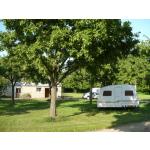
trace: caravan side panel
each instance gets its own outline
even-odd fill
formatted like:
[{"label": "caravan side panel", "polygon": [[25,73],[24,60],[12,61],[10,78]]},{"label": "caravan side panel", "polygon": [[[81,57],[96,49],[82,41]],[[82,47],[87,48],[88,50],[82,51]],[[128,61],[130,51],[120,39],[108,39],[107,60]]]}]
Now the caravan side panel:
[{"label": "caravan side panel", "polygon": [[[138,100],[136,95],[136,91],[134,87],[135,86],[127,85],[113,85],[109,86],[101,88],[97,102],[97,107],[127,107],[131,106],[136,107],[139,105],[139,100]],[[125,95],[126,92],[131,93],[133,90],[133,95]],[[111,92],[113,93],[110,93]]]}]

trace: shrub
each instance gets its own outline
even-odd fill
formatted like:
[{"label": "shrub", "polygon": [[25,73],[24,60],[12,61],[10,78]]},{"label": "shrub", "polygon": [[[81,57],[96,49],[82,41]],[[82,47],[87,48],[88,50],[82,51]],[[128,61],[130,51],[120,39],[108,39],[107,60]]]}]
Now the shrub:
[{"label": "shrub", "polygon": [[26,93],[24,94],[23,94],[19,97],[25,99],[30,99],[31,98],[31,94],[30,93]]}]

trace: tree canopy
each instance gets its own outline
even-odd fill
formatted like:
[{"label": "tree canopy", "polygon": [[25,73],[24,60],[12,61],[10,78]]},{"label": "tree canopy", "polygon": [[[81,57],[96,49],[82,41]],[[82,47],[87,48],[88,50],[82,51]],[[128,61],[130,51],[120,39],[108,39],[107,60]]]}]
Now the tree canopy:
[{"label": "tree canopy", "polygon": [[135,84],[139,85],[146,76],[149,70],[150,65],[146,59],[146,58],[131,56],[131,55],[129,56],[125,59],[123,59],[119,60],[117,67],[118,67],[118,73],[116,75],[118,82],[121,83],[132,84],[137,85]]},{"label": "tree canopy", "polygon": [[21,70],[21,66],[17,59],[17,57],[13,56],[15,57],[11,56],[12,57],[6,56],[8,57],[0,58],[0,75],[2,76],[10,82],[12,87],[12,101],[14,105],[14,87],[17,81],[18,83],[21,79],[23,75],[23,72]]}]

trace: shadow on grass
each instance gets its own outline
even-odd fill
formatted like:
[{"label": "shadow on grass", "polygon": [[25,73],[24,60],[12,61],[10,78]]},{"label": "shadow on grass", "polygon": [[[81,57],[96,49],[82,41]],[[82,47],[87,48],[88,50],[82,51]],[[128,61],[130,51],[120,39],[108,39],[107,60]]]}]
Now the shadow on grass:
[{"label": "shadow on grass", "polygon": [[93,116],[99,114],[97,113],[109,114],[113,112],[119,113],[120,115],[120,113],[129,112],[134,112],[139,111],[139,108],[131,108],[133,107],[129,108],[131,107],[127,108],[97,108],[96,101],[93,101],[92,105],[91,103],[90,105],[89,101],[85,101],[84,103],[79,103],[68,105],[68,107],[77,108],[81,109],[80,110],[80,113],[74,113],[74,115],[79,115],[83,113],[86,113],[87,116]]},{"label": "shadow on grass", "polygon": [[[121,114],[121,112],[114,115],[114,116],[116,119],[116,121],[112,122],[112,124],[109,128],[115,127],[117,130],[122,131],[129,131],[127,132],[132,131],[136,132],[145,131],[149,131],[150,133],[150,124],[147,125],[147,124],[141,122],[147,121],[150,121],[150,105],[149,101],[148,103],[143,102],[145,103],[141,103],[141,106],[138,108],[131,111],[128,111],[123,113],[123,111]],[[125,125],[123,124],[128,124],[127,128],[122,126],[121,128],[121,125]],[[135,124],[137,123],[140,122],[142,123],[139,124]],[[129,124],[130,122],[131,124]],[[134,124],[132,124],[133,122]]]},{"label": "shadow on grass", "polygon": [[[0,100],[0,113],[1,117],[3,115],[15,115],[20,114],[29,113],[30,110],[39,110],[46,109],[50,107],[50,101],[48,100],[38,101],[40,100],[35,100],[31,99],[33,100],[17,100],[15,101],[15,105],[13,105],[11,100]],[[75,100],[68,100],[64,101],[61,100],[57,101],[57,107],[63,103],[63,104],[69,102],[75,102]]]},{"label": "shadow on grass", "polygon": [[15,105],[12,105],[12,102],[8,100],[0,100],[0,115],[14,115],[18,114],[29,113],[30,110],[40,110],[44,109],[49,108],[49,103],[48,101],[44,101],[30,100],[17,100],[15,103]]},{"label": "shadow on grass", "polygon": [[[62,116],[55,121],[58,122],[62,122],[67,120],[72,116],[77,116],[83,114],[87,115],[89,118],[90,121],[90,116],[94,116],[98,114],[105,114],[103,115],[109,114],[107,115],[112,114],[115,119],[116,120],[112,122],[110,127],[108,128],[117,127],[124,124],[136,122],[146,121],[150,121],[150,100],[142,100],[139,108],[108,108],[98,109],[96,105],[96,101],[93,101],[92,105],[91,103],[90,105],[89,101],[77,100],[62,100],[58,101],[57,102],[57,107],[59,108],[61,107],[65,109],[78,108],[79,110],[74,112],[69,115],[65,116]],[[26,100],[18,100],[14,106],[11,103],[11,101],[5,100],[0,100],[0,115],[14,115],[19,114],[28,113],[32,110],[41,110],[49,108],[49,101]],[[48,117],[43,121],[49,122],[50,121]],[[122,130],[126,131],[124,129],[119,128],[117,129]],[[132,126],[132,128],[135,128],[135,126]]]},{"label": "shadow on grass", "polygon": [[[96,106],[96,102],[94,100],[93,104],[89,104],[89,102],[87,101],[80,103],[80,102],[78,103],[67,105],[67,107],[78,108],[80,109],[80,111],[67,116],[66,117],[74,116],[79,115],[84,113],[85,114],[90,117],[90,116],[94,116],[98,114],[112,114],[113,112],[113,117],[115,117],[115,121],[112,122],[110,127],[108,128],[112,128],[120,126],[125,124],[132,123],[140,122],[145,121],[150,121],[150,100],[142,100],[140,103],[140,107],[136,108],[99,108],[99,110]],[[131,129],[124,129],[124,131],[145,131],[145,129],[148,131],[150,131],[150,124],[149,126],[145,125],[143,125],[143,128],[139,129],[136,128],[136,124],[131,126]],[[123,130],[122,128],[118,128],[116,129]]]}]

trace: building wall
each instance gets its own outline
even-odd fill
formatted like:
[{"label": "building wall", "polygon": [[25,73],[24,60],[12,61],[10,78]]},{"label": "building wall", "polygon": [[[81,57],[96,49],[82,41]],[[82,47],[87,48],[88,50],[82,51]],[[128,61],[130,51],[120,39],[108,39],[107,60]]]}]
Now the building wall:
[{"label": "building wall", "polygon": [[4,95],[7,96],[11,97],[12,93],[12,89],[11,86],[8,86],[4,92]]},{"label": "building wall", "polygon": [[63,87],[59,86],[57,88],[57,97],[61,97],[62,95],[62,88]]},{"label": "building wall", "polygon": [[[50,88],[47,86],[15,86],[14,93],[15,98],[16,96],[16,88],[21,88],[21,91],[20,96],[24,94],[25,94],[29,93],[31,96],[31,98],[45,98],[45,88]],[[61,97],[62,95],[62,90],[61,86],[58,86],[57,89],[57,97]],[[5,93],[3,93],[7,96],[11,96],[12,92],[11,90],[11,86],[9,87],[7,87],[7,89]],[[41,88],[41,90],[39,91],[37,91],[37,88]]]},{"label": "building wall", "polygon": [[21,91],[20,95],[23,95],[29,93],[31,96],[31,98],[44,98],[45,96],[45,88],[44,87],[40,87],[41,89],[41,91],[37,91],[37,87],[35,86],[31,87],[33,86],[23,86],[21,87]]}]

